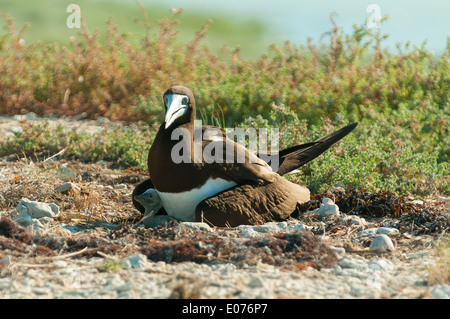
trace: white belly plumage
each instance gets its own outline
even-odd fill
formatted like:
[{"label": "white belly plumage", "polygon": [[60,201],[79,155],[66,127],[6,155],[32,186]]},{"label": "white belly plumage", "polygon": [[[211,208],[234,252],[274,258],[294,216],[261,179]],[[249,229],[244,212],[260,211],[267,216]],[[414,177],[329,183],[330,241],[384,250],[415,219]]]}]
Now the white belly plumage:
[{"label": "white belly plumage", "polygon": [[192,190],[180,193],[169,193],[157,191],[161,199],[163,205],[168,215],[183,221],[195,221],[195,210],[198,204],[203,200],[233,186],[238,185],[234,182],[218,178],[214,179],[210,178],[202,187],[193,189]]}]

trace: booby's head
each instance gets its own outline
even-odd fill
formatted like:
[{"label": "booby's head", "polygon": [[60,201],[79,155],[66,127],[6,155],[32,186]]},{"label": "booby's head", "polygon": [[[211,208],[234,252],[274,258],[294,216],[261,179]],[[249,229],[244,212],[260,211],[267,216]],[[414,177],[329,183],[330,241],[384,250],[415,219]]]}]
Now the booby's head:
[{"label": "booby's head", "polygon": [[191,90],[183,86],[173,86],[166,91],[163,96],[165,108],[165,121],[164,125],[165,129],[167,129],[172,126],[176,126],[190,122],[192,115],[195,120],[195,101],[194,96]]}]

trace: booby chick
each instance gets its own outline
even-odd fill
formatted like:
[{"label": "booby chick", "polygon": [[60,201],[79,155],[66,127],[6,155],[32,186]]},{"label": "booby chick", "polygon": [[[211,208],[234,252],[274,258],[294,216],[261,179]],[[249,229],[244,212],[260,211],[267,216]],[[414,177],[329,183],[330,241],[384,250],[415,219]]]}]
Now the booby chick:
[{"label": "booby chick", "polygon": [[[310,192],[306,187],[286,181],[266,163],[244,147],[227,138],[194,139],[195,132],[194,123],[196,112],[194,95],[187,87],[175,86],[166,91],[164,95],[165,119],[161,126],[149,151],[148,166],[151,178],[138,186],[133,193],[134,198],[144,191],[146,187],[153,186],[161,200],[162,206],[169,216],[185,221],[204,221],[216,226],[236,226],[242,224],[251,224],[256,222],[279,221],[289,218],[298,203],[302,203],[310,199]],[[305,146],[295,146],[279,154],[283,161],[279,168],[284,167],[282,174],[294,169],[322,153],[334,143],[354,129],[356,123]],[[208,148],[216,152],[203,152]],[[143,206],[134,205],[142,211]],[[243,154],[243,158],[238,158],[238,154]],[[196,154],[204,155],[197,158]]]},{"label": "booby chick", "polygon": [[154,188],[150,188],[141,194],[134,196],[133,198],[144,207],[143,225],[147,228],[151,228],[159,226],[164,223],[169,222],[172,218],[166,214],[162,214],[156,215],[162,208],[162,203],[160,198],[157,192]]}]

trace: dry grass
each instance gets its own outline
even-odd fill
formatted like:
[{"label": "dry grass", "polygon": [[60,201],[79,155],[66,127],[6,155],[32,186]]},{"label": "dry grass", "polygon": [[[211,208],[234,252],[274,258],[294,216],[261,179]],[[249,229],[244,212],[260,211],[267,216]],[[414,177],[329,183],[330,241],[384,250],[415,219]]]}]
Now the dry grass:
[{"label": "dry grass", "polygon": [[428,269],[429,273],[429,283],[434,285],[439,284],[445,284],[450,285],[450,239],[448,235],[443,240],[439,242],[435,249],[436,253],[438,257],[436,264]]}]

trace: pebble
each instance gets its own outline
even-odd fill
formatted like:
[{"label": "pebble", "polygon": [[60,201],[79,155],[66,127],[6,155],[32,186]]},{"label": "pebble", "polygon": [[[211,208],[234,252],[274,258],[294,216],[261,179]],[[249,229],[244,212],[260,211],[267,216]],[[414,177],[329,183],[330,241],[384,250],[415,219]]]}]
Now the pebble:
[{"label": "pebble", "polygon": [[0,264],[7,264],[5,265],[11,264],[11,257],[10,255],[7,255],[3,256],[0,260]]},{"label": "pebble", "polygon": [[49,204],[41,202],[32,201],[24,197],[16,206],[16,210],[20,215],[24,216],[28,215],[32,218],[51,217],[55,217],[55,215],[59,213],[59,207],[55,204]]},{"label": "pebble", "polygon": [[15,209],[18,215],[13,218],[13,220],[23,226],[30,226],[36,230],[43,230],[44,228],[43,223],[47,223],[59,214],[59,206],[53,203],[47,203],[32,201],[26,198],[22,198],[17,205]]},{"label": "pebble", "polygon": [[244,238],[263,237],[270,233],[275,234],[275,233],[296,231],[303,230],[309,230],[314,227],[306,225],[295,219],[287,222],[286,221],[280,222],[269,222],[262,225],[257,225],[253,226],[247,225],[243,225],[237,226],[235,231],[232,232],[239,237]]},{"label": "pebble", "polygon": [[178,232],[183,232],[187,231],[200,232],[205,231],[212,232],[213,230],[207,223],[199,222],[183,222],[178,225]]},{"label": "pebble", "polygon": [[313,210],[312,212],[318,214],[322,216],[338,216],[339,214],[339,207],[329,198],[324,197],[322,201],[319,208]]},{"label": "pebble", "polygon": [[381,234],[392,235],[399,234],[399,230],[397,228],[389,227],[380,227],[378,228],[377,229],[376,234]]},{"label": "pebble", "polygon": [[75,184],[70,182],[67,182],[63,184],[56,188],[56,191],[63,193],[67,193],[70,191],[80,192],[80,188]]},{"label": "pebble", "polygon": [[147,259],[145,255],[141,254],[136,254],[138,255],[133,255],[126,258],[120,261],[120,264],[124,266],[127,269],[136,268],[140,269],[141,268],[145,268],[147,264]]},{"label": "pebble", "polygon": [[439,285],[433,288],[431,293],[433,297],[433,298],[440,299],[450,299],[450,286],[445,284],[443,285]]},{"label": "pebble", "polygon": [[370,245],[369,250],[377,252],[381,252],[394,251],[395,249],[394,245],[390,237],[384,234],[382,234],[375,237]]},{"label": "pebble", "polygon": [[362,231],[358,233],[361,236],[376,237],[374,236],[384,234],[388,235],[392,235],[399,234],[399,230],[395,228],[391,227],[373,227],[375,228],[370,228]]}]

